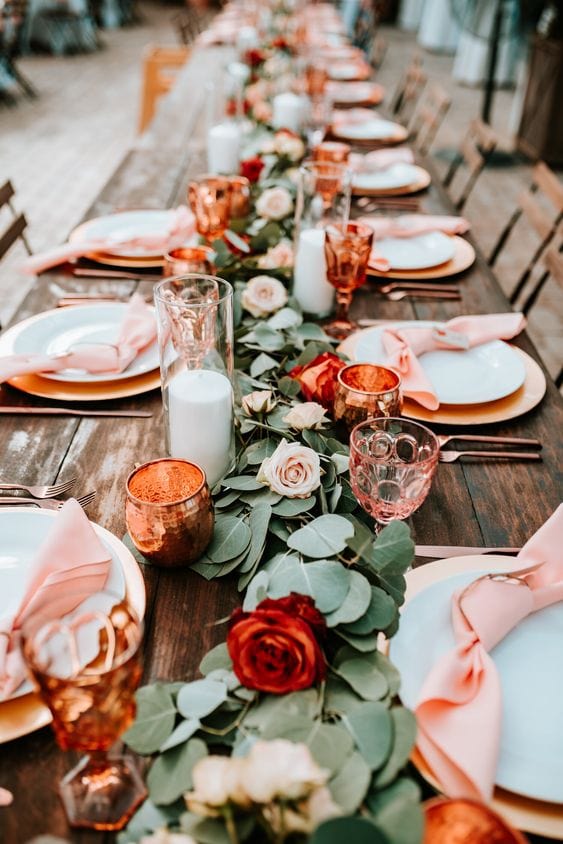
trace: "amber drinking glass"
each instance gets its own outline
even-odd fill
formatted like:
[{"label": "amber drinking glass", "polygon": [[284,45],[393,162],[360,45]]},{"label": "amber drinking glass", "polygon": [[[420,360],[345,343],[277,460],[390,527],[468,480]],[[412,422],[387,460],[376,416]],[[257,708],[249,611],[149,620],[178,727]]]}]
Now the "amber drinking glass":
[{"label": "amber drinking glass", "polygon": [[208,175],[190,183],[188,189],[188,197],[190,206],[196,217],[196,226],[198,233],[210,243],[214,240],[220,239],[228,228],[231,216],[231,207],[232,185],[230,179],[226,177]]},{"label": "amber drinking glass", "polygon": [[56,741],[63,750],[79,750],[89,753],[63,779],[58,787],[71,826],[116,831],[123,827],[146,796],[144,784],[131,759],[125,756],[108,755],[108,751],[134,719],[136,708],[134,694],[140,681],[142,670],[140,648],[142,637],[142,624],[126,599],[103,591],[80,603],[62,620],[30,619],[23,629],[23,653],[41,697],[51,712]]},{"label": "amber drinking glass", "polygon": [[394,370],[368,363],[354,363],[343,368],[338,372],[335,390],[334,413],[335,422],[341,423],[349,434],[355,426],[367,419],[399,416],[402,408],[401,379]]},{"label": "amber drinking glass", "polygon": [[356,426],[350,435],[350,480],[352,489],[361,507],[376,520],[376,526],[385,525],[394,520],[404,520],[420,507],[428,495],[439,458],[439,443],[434,433],[424,426],[401,418],[370,419]]},{"label": "amber drinking glass", "polygon": [[213,275],[215,268],[213,261],[215,257],[215,253],[210,247],[204,246],[186,246],[171,250],[164,255],[164,277],[170,277],[179,276],[190,273],[198,273],[208,275]]},{"label": "amber drinking glass", "polygon": [[229,176],[231,188],[230,215],[231,219],[238,219],[246,217],[250,211],[250,195],[251,191],[250,182],[246,177],[240,176]]},{"label": "amber drinking glass", "polygon": [[345,222],[332,224],[325,229],[325,243],[324,247],[327,271],[327,280],[336,289],[337,311],[335,320],[323,326],[326,333],[338,339],[343,339],[356,329],[357,325],[349,319],[348,313],[355,289],[363,285],[366,279],[366,271],[373,240],[373,229],[360,223]]},{"label": "amber drinking glass", "polygon": [[347,164],[351,150],[350,146],[342,142],[332,141],[324,141],[312,149],[312,156],[314,161],[323,162],[330,162],[336,164]]}]

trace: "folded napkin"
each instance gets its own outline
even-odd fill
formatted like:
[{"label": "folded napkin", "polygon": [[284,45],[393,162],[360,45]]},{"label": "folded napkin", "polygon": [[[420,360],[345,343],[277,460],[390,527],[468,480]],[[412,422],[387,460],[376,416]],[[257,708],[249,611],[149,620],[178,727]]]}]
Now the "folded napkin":
[{"label": "folded napkin", "polygon": [[71,242],[55,248],[29,257],[22,266],[22,271],[29,274],[37,274],[74,258],[82,257],[90,253],[118,249],[122,250],[143,248],[156,254],[162,254],[170,249],[178,247],[195,232],[195,218],[192,212],[185,206],[181,206],[171,212],[167,229],[144,234],[137,237],[131,237],[129,230],[121,235],[118,231],[106,238],[98,238]]},{"label": "folded napkin", "polygon": [[[354,153],[349,156],[348,167],[357,173],[365,173],[374,172],[387,169],[397,163],[401,163],[414,164],[414,155],[412,150],[407,147],[403,146],[394,148],[375,150],[364,155],[358,153]],[[380,224],[381,218],[363,218],[370,220],[369,225],[374,221],[376,226]]]},{"label": "folded napkin", "polygon": [[0,701],[10,696],[26,678],[26,670],[19,646],[22,627],[32,619],[39,624],[59,618],[70,612],[89,596],[103,589],[107,579],[111,562],[111,555],[99,540],[86,515],[76,500],[70,499],[63,506],[57,515],[52,528],[30,567],[28,581],[24,596],[15,614],[11,616],[0,618]]},{"label": "folded napkin", "polygon": [[338,127],[345,125],[360,125],[375,120],[382,120],[381,116],[372,109],[358,107],[349,109],[333,109],[332,122],[333,126]]},{"label": "folded napkin", "polygon": [[506,313],[502,314],[474,315],[456,317],[439,327],[421,327],[413,323],[410,327],[396,328],[390,327],[382,332],[382,341],[386,356],[386,364],[397,370],[401,374],[403,395],[409,397],[430,410],[436,410],[440,405],[434,389],[421,366],[418,356],[426,352],[444,349],[463,350],[480,345],[495,339],[511,339],[522,331],[527,323],[522,313]]},{"label": "folded napkin", "polygon": [[154,314],[140,294],[134,294],[129,304],[115,345],[103,344],[77,344],[66,352],[53,355],[37,354],[18,354],[0,358],[0,383],[17,376],[45,372],[55,372],[66,369],[78,369],[93,373],[124,371],[140,352],[156,339],[156,322]]},{"label": "folded napkin", "polygon": [[510,577],[486,576],[453,595],[452,622],[457,643],[456,648],[438,661],[425,681],[415,710],[418,726],[417,746],[448,796],[489,800],[494,787],[499,748],[502,711],[502,694],[498,674],[489,653],[514,627],[528,615],[563,599],[563,504],[555,512],[522,549],[517,558],[518,567],[510,573]]}]

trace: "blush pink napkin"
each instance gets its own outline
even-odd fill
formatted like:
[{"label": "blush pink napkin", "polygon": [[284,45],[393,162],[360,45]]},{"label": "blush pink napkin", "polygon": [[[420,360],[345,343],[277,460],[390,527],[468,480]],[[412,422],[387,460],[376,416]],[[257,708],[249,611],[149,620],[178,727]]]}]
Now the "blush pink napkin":
[{"label": "blush pink napkin", "polygon": [[461,316],[452,319],[438,328],[419,327],[414,322],[411,327],[395,328],[391,327],[383,331],[382,341],[386,356],[386,364],[397,370],[401,374],[403,395],[409,397],[430,410],[436,410],[440,405],[434,389],[424,371],[418,358],[422,353],[444,349],[453,350],[478,346],[495,339],[511,339],[522,331],[526,324],[525,317],[520,313],[497,314]]},{"label": "blush pink napkin", "polygon": [[66,369],[80,369],[91,373],[112,372],[123,372],[140,352],[156,339],[156,322],[154,314],[140,294],[134,294],[129,304],[115,345],[91,344],[77,345],[67,353],[52,356],[39,354],[24,355],[20,354],[0,358],[0,383],[17,376],[45,372],[55,372]]},{"label": "blush pink napkin", "polygon": [[[413,151],[409,148],[404,146],[394,148],[375,150],[366,154],[356,153],[352,153],[349,157],[348,165],[355,173],[368,173],[386,169],[398,163],[414,164],[414,156]],[[364,222],[369,221],[368,226],[375,222],[375,230],[382,218],[364,218]]]},{"label": "blush pink napkin", "polygon": [[26,671],[19,647],[20,630],[32,618],[40,623],[59,618],[71,611],[89,596],[103,589],[107,579],[111,562],[111,555],[99,540],[86,515],[76,500],[70,498],[59,511],[49,534],[39,550],[30,568],[28,581],[23,598],[16,613],[11,617],[0,618],[0,701],[13,694],[26,677]]},{"label": "blush pink napkin", "polygon": [[381,116],[375,110],[359,107],[347,109],[337,109],[333,110],[332,121],[333,126],[340,127],[344,125],[359,125],[374,120],[382,120]]},{"label": "blush pink napkin", "polygon": [[452,606],[452,623],[457,643],[456,648],[438,661],[425,681],[415,710],[418,726],[417,746],[447,795],[488,801],[493,793],[499,750],[502,708],[502,692],[497,671],[489,652],[521,621],[530,614],[563,599],[563,504],[555,512],[522,549],[517,558],[518,567],[509,574],[519,580],[480,579],[468,588],[454,594]]},{"label": "blush pink napkin", "polygon": [[122,250],[143,248],[151,251],[155,254],[162,254],[172,248],[180,246],[195,233],[195,218],[192,212],[185,206],[181,206],[170,212],[168,227],[165,231],[160,230],[137,237],[126,236],[120,237],[118,232],[112,237],[74,241],[32,256],[27,259],[22,266],[22,271],[29,274],[38,274],[50,268],[75,258],[82,257],[92,252],[117,249]]}]

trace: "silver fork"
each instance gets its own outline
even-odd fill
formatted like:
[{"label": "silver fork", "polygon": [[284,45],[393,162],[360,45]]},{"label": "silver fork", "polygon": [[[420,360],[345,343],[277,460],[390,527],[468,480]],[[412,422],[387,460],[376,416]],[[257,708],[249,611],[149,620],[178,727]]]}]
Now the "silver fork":
[{"label": "silver fork", "polygon": [[377,285],[376,290],[381,293],[387,294],[395,290],[423,290],[441,292],[455,292],[459,293],[459,286],[452,284],[444,284],[433,282],[426,282],[406,281],[398,282],[387,283],[382,285]]},{"label": "silver fork", "polygon": [[457,300],[461,300],[461,295],[459,292],[447,291],[430,291],[408,290],[393,290],[387,294],[383,294],[386,299],[393,301],[400,301],[407,298],[429,299],[447,300],[445,299]]},{"label": "silver fork", "polygon": [[494,443],[510,445],[528,446],[542,448],[542,444],[539,440],[532,438],[512,437],[477,435],[455,433],[447,435],[436,435],[441,447],[454,440],[463,441],[489,443]]},{"label": "silver fork", "polygon": [[[54,499],[42,499],[4,496],[0,498],[0,505],[17,505],[34,506],[41,509],[54,510],[59,510],[67,501]],[[97,494],[97,490],[79,497],[76,500],[83,509],[93,501]]]},{"label": "silver fork", "polygon": [[463,457],[472,457],[484,459],[493,459],[497,458],[529,461],[541,461],[542,457],[539,453],[512,451],[473,451],[469,450],[463,451],[451,451],[440,451],[439,456],[439,462],[448,463],[452,463]]},{"label": "silver fork", "polygon": [[71,489],[75,484],[77,479],[75,477],[67,481],[52,485],[44,485],[30,486],[22,484],[12,483],[0,483],[0,491],[15,490],[22,490],[27,492],[35,498],[40,499],[51,498],[63,494]]}]

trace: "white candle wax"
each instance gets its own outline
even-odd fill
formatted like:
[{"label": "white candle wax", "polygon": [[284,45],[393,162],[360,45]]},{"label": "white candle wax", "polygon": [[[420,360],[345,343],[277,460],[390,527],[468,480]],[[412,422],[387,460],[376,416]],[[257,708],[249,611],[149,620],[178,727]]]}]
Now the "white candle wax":
[{"label": "white candle wax", "polygon": [[334,300],[335,290],[326,279],[326,265],[324,249],[324,243],[325,237],[323,229],[305,229],[300,232],[295,259],[294,272],[293,294],[305,312],[319,316],[327,315],[332,309]]},{"label": "white candle wax", "polygon": [[231,383],[225,375],[211,370],[189,370],[178,373],[168,385],[168,416],[170,456],[190,460],[201,466],[206,474],[208,483],[211,488],[230,470],[232,459],[231,446],[233,419],[233,393]]},{"label": "white candle wax", "polygon": [[208,131],[207,144],[208,168],[210,172],[230,175],[238,173],[240,157],[240,131],[234,122],[225,122],[214,126]]},{"label": "white candle wax", "polygon": [[291,92],[287,92],[276,95],[273,100],[273,112],[272,123],[275,129],[287,128],[295,132],[299,132],[301,128],[304,115],[304,103],[302,98]]}]

